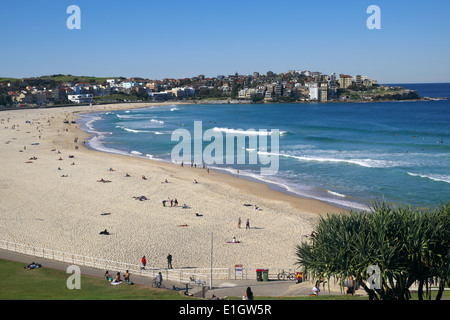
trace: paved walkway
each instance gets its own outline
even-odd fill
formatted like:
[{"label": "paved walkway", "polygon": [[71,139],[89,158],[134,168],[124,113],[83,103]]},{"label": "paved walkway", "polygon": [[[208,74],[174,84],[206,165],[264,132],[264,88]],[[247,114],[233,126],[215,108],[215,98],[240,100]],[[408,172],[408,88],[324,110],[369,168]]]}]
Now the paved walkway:
[{"label": "paved walkway", "polygon": [[[216,297],[223,298],[229,296],[235,296],[240,297],[244,295],[246,288],[250,286],[255,296],[269,296],[273,297],[290,296],[309,296],[312,290],[312,284],[308,282],[297,284],[293,281],[280,281],[276,280],[264,281],[257,281],[255,271],[255,279],[237,280],[213,280],[212,289],[209,289],[209,285],[204,289],[199,286],[188,286],[188,293],[196,297],[210,299],[214,294]],[[0,259],[14,261],[24,263],[24,265],[34,262],[39,263],[45,268],[49,268],[66,271],[70,263],[61,262],[23,254],[0,249]],[[101,278],[103,278],[105,270],[85,267],[80,267],[82,275],[86,275]],[[152,280],[151,278],[131,274],[131,280],[136,284],[151,286]],[[185,291],[186,285],[178,282],[170,281],[164,281],[165,286],[170,289],[174,286]],[[331,291],[325,294],[342,294],[338,288],[333,286]],[[110,270],[112,275],[118,270]],[[125,270],[121,271],[122,276]]]}]

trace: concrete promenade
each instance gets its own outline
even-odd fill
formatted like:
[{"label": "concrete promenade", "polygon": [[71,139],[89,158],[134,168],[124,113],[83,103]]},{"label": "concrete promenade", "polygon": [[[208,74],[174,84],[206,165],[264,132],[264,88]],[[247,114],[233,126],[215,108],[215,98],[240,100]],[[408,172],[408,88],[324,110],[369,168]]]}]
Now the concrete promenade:
[{"label": "concrete promenade", "polygon": [[[201,286],[191,285],[188,288],[188,293],[200,298],[211,299],[213,295],[220,298],[225,298],[229,296],[243,296],[248,286],[251,288],[255,296],[281,297],[284,296],[308,296],[312,291],[312,283],[308,282],[297,284],[293,281],[280,281],[276,280],[262,281],[257,281],[255,272],[255,279],[237,280],[213,280],[212,289],[209,288],[209,283],[204,292]],[[25,265],[33,262],[40,263],[42,267],[65,271],[70,264],[66,262],[61,262],[23,254],[0,249],[0,259],[20,262]],[[103,278],[105,270],[85,267],[80,267],[82,275]],[[131,274],[131,280],[136,284],[151,286],[152,280],[151,278]],[[166,288],[170,289],[174,286],[181,289],[185,290],[185,284],[173,281],[164,281]],[[342,294],[337,286],[331,286],[331,292],[326,291],[322,294]],[[109,270],[111,274],[115,274],[118,270]],[[126,270],[119,270],[123,275]]]}]

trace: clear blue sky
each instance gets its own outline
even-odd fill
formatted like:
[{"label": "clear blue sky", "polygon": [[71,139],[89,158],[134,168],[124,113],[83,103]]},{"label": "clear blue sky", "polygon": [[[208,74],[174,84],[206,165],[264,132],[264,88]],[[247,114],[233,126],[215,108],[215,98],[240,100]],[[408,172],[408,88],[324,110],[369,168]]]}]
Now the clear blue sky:
[{"label": "clear blue sky", "polygon": [[[250,74],[255,71],[265,74],[268,70],[278,73],[294,70],[306,70],[340,74],[366,75],[383,83],[450,82],[450,0],[327,0],[315,1],[293,0],[190,0],[173,0],[169,1],[141,0],[118,1],[114,0],[32,0],[10,1],[2,0],[0,12],[0,76],[27,77],[61,73],[77,75],[141,77],[152,79],[193,77],[202,74],[209,76],[235,74]],[[369,30],[366,26],[368,6],[373,4],[381,7],[381,30]],[[70,30],[65,26],[69,16],[66,12],[68,5],[78,5],[81,10],[81,30]]]}]

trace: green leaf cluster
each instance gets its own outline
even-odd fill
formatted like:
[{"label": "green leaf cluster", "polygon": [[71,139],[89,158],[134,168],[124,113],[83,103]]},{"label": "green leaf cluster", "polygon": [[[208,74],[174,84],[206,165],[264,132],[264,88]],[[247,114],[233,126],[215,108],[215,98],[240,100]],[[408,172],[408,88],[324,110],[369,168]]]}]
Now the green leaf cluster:
[{"label": "green leaf cluster", "polygon": [[[346,215],[328,215],[320,218],[313,237],[296,246],[297,263],[313,279],[336,277],[344,286],[344,281],[350,277],[358,282],[369,295],[370,299],[383,300],[410,300],[410,286],[416,283],[418,288],[418,298],[422,299],[431,297],[430,286],[438,286],[438,293],[435,299],[440,299],[445,286],[449,284],[450,248],[450,204],[441,203],[440,207],[434,210],[414,208],[408,206],[396,207],[378,201],[371,205],[370,210],[362,212],[353,211]],[[380,289],[372,289],[367,281],[369,279],[368,266],[378,266],[380,270]]]}]

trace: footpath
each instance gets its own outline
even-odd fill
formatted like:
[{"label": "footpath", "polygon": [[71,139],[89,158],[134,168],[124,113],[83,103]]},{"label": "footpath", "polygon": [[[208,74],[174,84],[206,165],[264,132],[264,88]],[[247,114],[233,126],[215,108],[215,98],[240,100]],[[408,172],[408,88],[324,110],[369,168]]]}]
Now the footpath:
[{"label": "footpath", "polygon": [[[312,291],[312,282],[306,282],[297,284],[293,281],[282,281],[269,279],[269,281],[257,281],[255,272],[255,278],[242,280],[241,279],[221,280],[213,280],[212,289],[210,288],[209,284],[204,288],[200,286],[192,285],[187,286],[189,295],[200,298],[210,299],[214,296],[220,298],[225,298],[229,296],[233,296],[242,297],[249,286],[255,296],[279,297],[294,296],[309,296]],[[49,268],[63,271],[67,271],[69,263],[61,262],[23,254],[0,249],[0,259],[19,262],[25,265],[35,262],[40,264],[45,268]],[[105,270],[85,267],[81,266],[80,269],[82,275],[103,278]],[[136,284],[147,286],[151,286],[152,282],[151,278],[131,274],[131,280]],[[175,287],[185,291],[186,285],[179,282],[171,281],[164,281],[164,285],[168,289]],[[337,285],[330,286],[330,291],[326,290],[323,294],[331,295],[332,294],[342,294]],[[115,274],[118,270],[109,270],[110,274]],[[126,272],[122,269],[121,273],[122,275]]]}]

